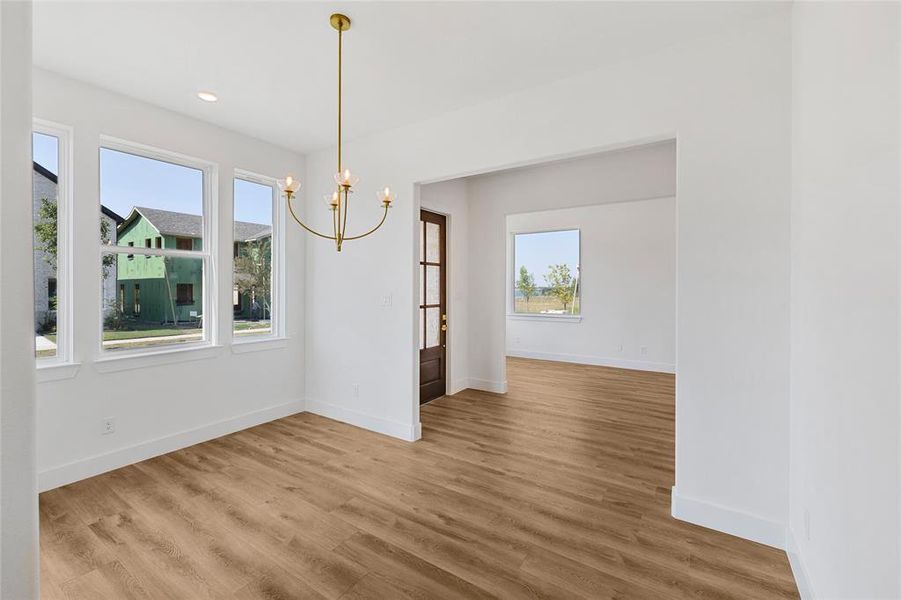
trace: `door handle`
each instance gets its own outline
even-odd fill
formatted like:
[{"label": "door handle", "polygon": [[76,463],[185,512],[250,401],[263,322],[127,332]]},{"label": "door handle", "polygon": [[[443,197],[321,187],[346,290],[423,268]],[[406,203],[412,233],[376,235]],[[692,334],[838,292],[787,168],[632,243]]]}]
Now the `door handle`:
[{"label": "door handle", "polygon": [[447,331],[448,327],[447,328],[447,324],[442,324],[441,327],[441,331]]}]

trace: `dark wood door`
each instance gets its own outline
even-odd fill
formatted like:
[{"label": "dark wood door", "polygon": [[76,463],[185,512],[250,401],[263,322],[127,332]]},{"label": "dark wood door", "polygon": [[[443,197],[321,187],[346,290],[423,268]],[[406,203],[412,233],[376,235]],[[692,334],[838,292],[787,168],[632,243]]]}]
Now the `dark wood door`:
[{"label": "dark wood door", "polygon": [[446,298],[446,216],[421,210],[420,233],[421,242],[420,253],[420,403],[424,403],[444,395],[446,391],[446,345],[447,323]]}]

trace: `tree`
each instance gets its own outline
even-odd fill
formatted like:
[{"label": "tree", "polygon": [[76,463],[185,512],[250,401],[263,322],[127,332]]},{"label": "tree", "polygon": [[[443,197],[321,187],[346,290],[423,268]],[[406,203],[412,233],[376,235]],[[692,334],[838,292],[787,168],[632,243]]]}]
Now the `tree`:
[{"label": "tree", "polygon": [[527,269],[525,265],[521,265],[519,272],[519,277],[516,283],[516,287],[525,299],[528,305],[530,298],[536,294],[537,290],[532,274]]},{"label": "tree", "polygon": [[38,209],[37,220],[34,226],[35,239],[37,244],[37,248],[41,250],[45,261],[55,269],[57,264],[58,250],[57,203],[56,199],[41,198],[40,205]]},{"label": "tree", "polygon": [[[56,270],[58,255],[58,208],[56,199],[41,198],[37,216],[37,221],[34,225],[35,238],[38,249],[42,251],[44,260]],[[105,245],[110,243],[110,223],[101,216],[100,223],[100,234],[101,242]],[[111,254],[104,254],[102,258],[102,277],[106,279],[115,261],[115,256]]]},{"label": "tree", "polygon": [[545,278],[548,283],[550,294],[560,300],[563,305],[564,312],[574,299],[574,284],[575,282],[568,265],[564,264],[550,265]]},{"label": "tree", "polygon": [[240,294],[250,293],[251,303],[259,301],[263,308],[263,318],[271,312],[270,300],[271,296],[271,281],[272,265],[271,238],[267,237],[260,240],[242,243],[237,256],[234,260],[234,284]]}]

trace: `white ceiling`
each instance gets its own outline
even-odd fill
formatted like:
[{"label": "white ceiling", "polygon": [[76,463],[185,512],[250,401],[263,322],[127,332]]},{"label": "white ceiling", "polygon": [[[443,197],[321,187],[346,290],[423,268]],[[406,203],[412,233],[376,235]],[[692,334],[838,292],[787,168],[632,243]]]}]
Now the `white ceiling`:
[{"label": "white ceiling", "polygon": [[[352,29],[345,34],[345,138],[350,138],[418,121],[441,113],[596,68],[603,64],[650,52],[687,39],[714,33],[769,14],[777,6],[758,2],[329,2],[65,2],[35,2],[34,15],[34,62],[38,66],[303,152],[333,145],[335,136],[336,32],[327,24],[331,12],[342,11],[353,19]],[[219,103],[209,104],[196,99],[197,90],[213,90],[219,95]]]}]

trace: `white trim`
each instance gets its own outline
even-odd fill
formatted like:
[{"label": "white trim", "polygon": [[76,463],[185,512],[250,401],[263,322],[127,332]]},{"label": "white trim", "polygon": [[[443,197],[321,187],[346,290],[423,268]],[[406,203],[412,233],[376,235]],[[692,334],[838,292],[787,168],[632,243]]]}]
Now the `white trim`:
[{"label": "white trim", "polygon": [[[175,249],[162,249],[134,247],[115,245],[100,244],[101,254],[127,254],[159,256],[177,256],[203,260],[202,293],[203,337],[202,347],[209,349],[217,348],[219,343],[218,324],[219,320],[218,265],[219,237],[218,233],[219,191],[219,167],[214,162],[151,146],[105,135],[100,135],[98,153],[105,149],[198,170],[202,173],[202,249],[198,251],[179,251]],[[141,361],[129,361],[125,359],[151,355],[150,365],[170,362],[159,356],[170,354],[170,350],[159,350],[155,347],[118,354],[122,351],[111,351],[103,347],[104,305],[100,301],[100,345],[95,363],[102,372],[143,367]],[[107,368],[99,366],[109,360]],[[98,192],[98,210],[101,205]],[[191,358],[202,358],[206,356],[195,356]],[[196,344],[190,349],[198,349]]]},{"label": "white trim", "polygon": [[508,387],[507,381],[497,381],[474,378],[469,378],[468,381],[467,388],[501,394],[507,393]]},{"label": "white trim", "polygon": [[816,598],[807,570],[804,565],[798,545],[792,529],[789,527],[786,532],[786,551],[799,594],[802,600],[813,600]]},{"label": "white trim", "polygon": [[104,356],[96,359],[93,364],[97,371],[103,373],[116,372],[154,366],[211,358],[218,356],[222,350],[222,346],[202,342],[195,344],[188,344],[178,347],[166,347],[137,351],[107,351]]},{"label": "white trim", "polygon": [[407,441],[415,441],[421,438],[421,423],[409,424],[373,416],[334,404],[307,399],[306,410],[312,413],[371,431]]},{"label": "white trim", "polygon": [[557,314],[533,313],[508,313],[505,317],[509,320],[536,321],[561,322],[576,323],[580,322],[582,319],[581,315]]},{"label": "white trim", "polygon": [[[271,333],[264,336],[260,336],[260,340],[277,340],[286,338],[286,307],[285,262],[285,235],[286,203],[280,201],[280,195],[277,178],[242,169],[234,169],[232,181],[232,236],[229,253],[233,262],[234,230],[234,184],[237,179],[270,187],[272,191],[272,222],[271,293],[272,303],[270,310]],[[232,338],[236,344],[240,336],[234,336],[233,315],[231,324]],[[232,274],[230,290],[234,290],[234,271],[232,263],[230,267]]]},{"label": "white trim", "polygon": [[181,432],[140,443],[135,445],[90,457],[40,471],[38,475],[39,492],[46,491],[157,456],[236,432],[251,427],[299,413],[304,412],[304,404],[302,400],[294,400]]},{"label": "white trim", "polygon": [[785,525],[759,516],[697,499],[681,496],[674,485],[672,489],[671,513],[674,518],[784,550],[786,542],[786,532]]},{"label": "white trim", "polygon": [[263,351],[283,348],[287,347],[288,342],[288,338],[282,337],[273,337],[269,335],[257,337],[255,336],[247,336],[247,340],[240,337],[235,337],[231,346],[232,353],[238,354],[250,352]]},{"label": "white trim", "polygon": [[453,395],[458,393],[468,388],[469,386],[469,380],[465,378],[460,378],[462,379],[450,380],[450,384],[446,392],[447,395]]},{"label": "white trim", "polygon": [[69,379],[74,378],[80,369],[81,363],[75,362],[45,362],[41,361],[37,362],[36,373],[36,382],[39,383]]},{"label": "white trim", "polygon": [[[74,129],[70,126],[35,118],[32,124],[32,131],[56,138],[58,142],[57,151],[57,269],[57,348],[55,357],[36,358],[36,365],[46,362],[48,366],[53,364],[68,363],[74,361],[74,289],[73,280],[74,242],[74,224],[73,213],[74,200],[73,187],[74,171],[73,150]],[[32,198],[34,173],[33,168],[31,172],[32,184]]]},{"label": "white trim", "polygon": [[674,374],[676,370],[674,364],[606,357],[558,353],[553,353],[507,349],[506,356],[514,357],[572,363],[644,371],[658,372]]}]

